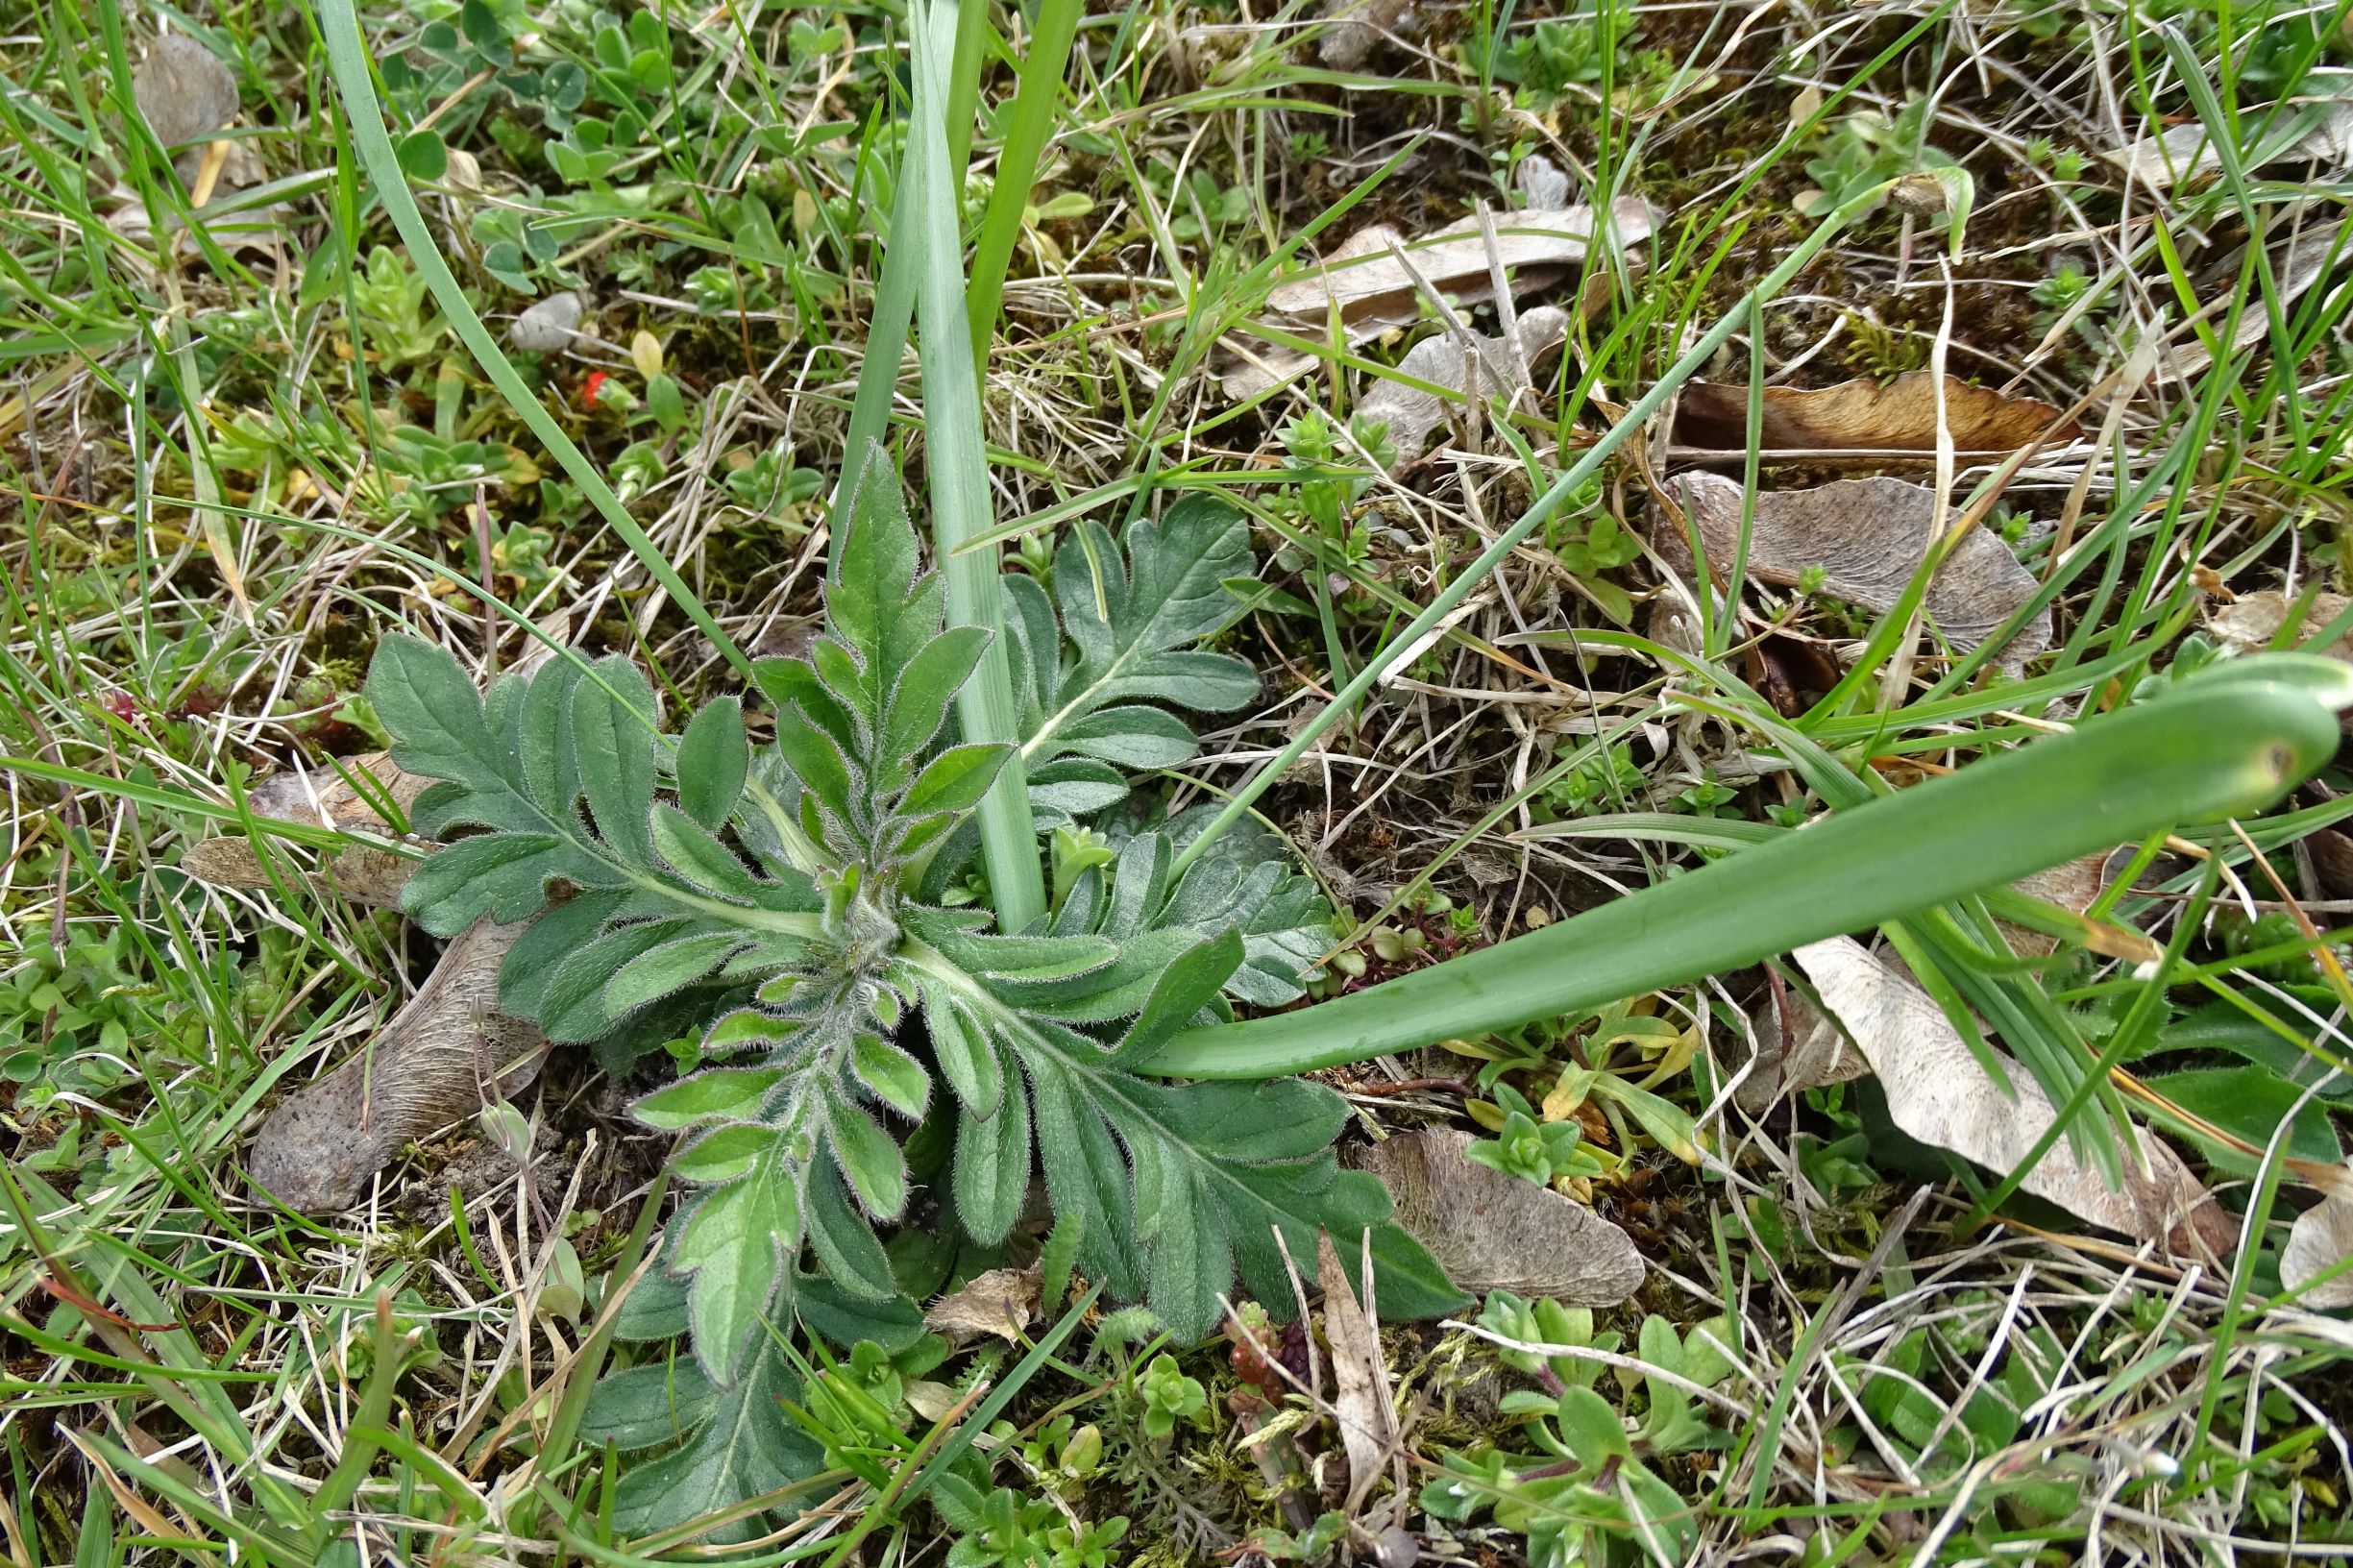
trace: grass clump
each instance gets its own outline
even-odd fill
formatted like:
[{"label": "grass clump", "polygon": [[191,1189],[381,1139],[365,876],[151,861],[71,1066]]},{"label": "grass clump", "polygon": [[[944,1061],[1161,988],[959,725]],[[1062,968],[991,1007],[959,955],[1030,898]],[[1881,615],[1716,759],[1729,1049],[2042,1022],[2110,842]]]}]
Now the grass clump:
[{"label": "grass clump", "polygon": [[[0,1554],[14,1562],[707,1560],[1726,1562],[1767,1537],[1824,1563],[2225,1550],[2319,1555],[2346,1539],[2339,1308],[2344,799],[2327,662],[2346,632],[2341,9],[2042,5],[1855,18],[1854,28],[1642,4],[1328,18],[1049,4],[766,14],[343,1],[298,13],[26,11],[8,31],[0,634],[9,824],[0,879]],[[529,927],[476,1001],[479,1026],[555,1041],[535,1082],[407,1146],[352,1212],[295,1214],[244,1179],[255,1128],[375,1036],[478,919]],[[2022,666],[1938,623],[1922,570],[1884,611],[1836,598],[1834,561],[1782,580],[1676,550],[1678,475],[1698,468],[1769,494],[1883,474],[1934,490],[1939,529],[1994,533],[2052,635]],[[1353,234],[1512,216],[1549,164],[1571,205],[1647,200],[1654,231],[1505,286],[1410,287],[1388,332],[1285,314],[1305,376],[1229,399],[1217,346]],[[1963,1048],[2053,1108],[2026,1158],[1998,1168],[1916,1139],[1900,1074],[1770,1087],[1831,1008],[1790,947],[1875,926]],[[1462,1132],[1473,1171],[1620,1226],[1651,1268],[1631,1299],[1582,1304],[1476,1276],[1363,1168],[1363,1143]],[[1783,391],[1953,376],[2073,416],[2016,448],[1694,446],[1674,415],[1687,382]],[[1507,334],[1539,303],[1566,310],[1566,343],[1450,393],[1433,451],[1405,457],[1359,405],[1424,340]],[[2062,1165],[2123,1185],[2137,1138],[2163,1141],[2236,1240],[2208,1252],[2088,1225],[2031,1180]],[[434,788],[363,825],[278,810],[269,778],[331,779],[381,750]],[[355,901],[335,872],[358,849],[413,861],[399,913]],[[223,887],[207,838],[252,842],[256,870]],[[2079,885],[1987,886],[2098,854]]]}]

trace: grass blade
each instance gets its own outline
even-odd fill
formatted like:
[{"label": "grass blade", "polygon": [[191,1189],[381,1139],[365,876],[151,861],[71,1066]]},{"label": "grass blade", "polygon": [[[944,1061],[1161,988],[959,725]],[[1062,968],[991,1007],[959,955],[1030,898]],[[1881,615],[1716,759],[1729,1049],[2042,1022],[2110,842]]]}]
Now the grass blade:
[{"label": "grass blade", "polygon": [[2353,703],[2353,671],[2297,655],[2243,661],[2224,678],[2191,683],[2167,698],[2101,718],[2075,733],[2024,747],[1831,817],[1804,832],[1732,856],[1562,922],[1306,1010],[1182,1033],[1145,1069],[1167,1077],[1255,1078],[1359,1061],[1449,1038],[1499,1030],[1744,966],[1807,942],[1867,928],[2183,821],[2255,811],[2334,754],[2339,735],[2333,709]]},{"label": "grass blade", "polygon": [[[883,445],[914,308],[922,240],[917,217],[921,200],[919,159],[903,158],[895,190],[888,242],[883,246],[871,312],[844,447],[845,453],[865,453],[870,443]],[[827,577],[836,578],[850,527],[849,504],[859,470],[857,462],[844,460],[829,507]]]},{"label": "grass blade", "polygon": [[1063,79],[1082,11],[1078,0],[1043,0],[1038,11],[1036,28],[1021,66],[1009,127],[998,158],[996,175],[972,259],[967,296],[975,363],[985,362],[994,331],[1006,272],[1020,233],[1043,147],[1059,107]]},{"label": "grass blade", "polygon": [[[932,7],[929,25],[915,29],[916,82],[913,150],[924,191],[919,209],[922,261],[918,300],[922,356],[926,443],[936,552],[945,576],[949,624],[986,627],[993,634],[978,669],[956,698],[965,739],[1016,745],[1019,737],[1004,637],[995,551],[956,553],[959,545],[991,526],[978,385],[966,311],[957,202],[949,170],[944,107],[952,98],[944,78],[953,8]],[[1009,760],[978,810],[984,858],[1001,930],[1020,931],[1043,917],[1046,904],[1026,785],[1017,753]]]}]

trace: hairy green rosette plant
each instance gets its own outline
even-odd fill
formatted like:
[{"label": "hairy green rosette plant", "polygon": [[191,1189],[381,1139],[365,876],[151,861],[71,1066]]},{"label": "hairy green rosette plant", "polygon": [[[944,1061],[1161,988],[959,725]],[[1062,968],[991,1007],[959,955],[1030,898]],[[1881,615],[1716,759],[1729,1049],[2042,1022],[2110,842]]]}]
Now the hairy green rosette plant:
[{"label": "hairy green rosette plant", "polygon": [[[385,642],[368,688],[403,768],[438,779],[412,813],[419,833],[457,836],[408,882],[404,906],[431,932],[451,937],[481,919],[530,922],[502,970],[502,1005],[562,1042],[621,1036],[658,1009],[692,1016],[712,1066],[640,1100],[641,1121],[688,1135],[673,1165],[692,1193],[672,1221],[667,1263],[688,1278],[696,1352],[715,1379],[732,1379],[762,1318],[786,1313],[804,1248],[844,1290],[879,1300],[896,1291],[874,1224],[902,1215],[910,1186],[896,1130],[925,1115],[941,1081],[957,1102],[951,1196],[964,1228],[987,1244],[1011,1231],[1039,1166],[1057,1213],[1081,1215],[1079,1265],[1187,1335],[1209,1330],[1238,1268],[1260,1294],[1282,1298],[1278,1229],[1295,1250],[1372,1227],[1389,1311],[1437,1311],[1459,1300],[1419,1246],[1392,1226],[1379,1182],[1338,1169],[1331,1150],[1345,1110],[1333,1090],[1299,1080],[1171,1086],[1132,1071],[1184,1028],[1231,1019],[1230,997],[1269,1005],[1296,999],[1331,936],[1328,912],[1306,880],[1245,840],[1227,838],[1176,870],[1198,817],[1137,833],[1072,879],[1050,917],[1023,932],[993,931],[986,915],[924,900],[926,875],[996,777],[1012,747],[952,740],[946,716],[990,633],[943,625],[943,578],[925,572],[887,458],[870,455],[840,576],[826,587],[826,628],[806,656],[755,666],[776,739],[754,747],[735,698],[707,702],[674,739],[659,732],[652,688],[625,659],[556,660],[535,676],[507,675],[481,698],[453,658],[411,639]],[[1033,754],[1152,767],[1191,754],[1191,732],[1154,699],[1238,704],[1256,685],[1241,660],[1180,649],[1224,618],[1220,581],[1252,566],[1239,519],[1196,502],[1117,542],[1095,528],[1064,549],[1059,623],[1041,592],[1014,591]],[[1071,782],[1042,767],[1032,787],[1052,799]]]}]

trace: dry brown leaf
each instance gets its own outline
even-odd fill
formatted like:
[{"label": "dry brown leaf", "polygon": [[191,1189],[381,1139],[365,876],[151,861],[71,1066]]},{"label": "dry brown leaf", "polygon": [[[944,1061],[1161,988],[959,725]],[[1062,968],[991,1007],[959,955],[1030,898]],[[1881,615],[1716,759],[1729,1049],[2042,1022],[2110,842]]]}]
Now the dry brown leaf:
[{"label": "dry brown leaf", "polygon": [[[1956,1033],[1937,1003],[1852,939],[1842,937],[1798,948],[1794,957],[1882,1084],[1892,1119],[1904,1133],[2000,1174],[2014,1170],[2056,1119],[2051,1103],[2034,1079],[2017,1063],[2004,1065],[2011,1090],[2005,1094]],[[2168,1145],[2145,1132],[2138,1137],[2139,1152],[2124,1148],[2124,1190],[2110,1190],[2096,1166],[2075,1157],[2064,1137],[2055,1141],[2022,1181],[2021,1188],[2096,1224],[2192,1258],[2227,1255],[2236,1233],[2232,1221]]]},{"label": "dry brown leaf", "polygon": [[[378,907],[397,907],[402,890],[419,863],[402,856],[363,846],[353,846],[338,853],[322,871],[306,879],[320,890],[337,892],[355,903]],[[202,841],[184,850],[179,868],[198,881],[216,887],[257,890],[271,888],[272,881],[252,843],[244,839],[223,836]]]},{"label": "dry brown leaf", "polygon": [[[1923,486],[1882,476],[1756,496],[1746,567],[1749,577],[1783,586],[1796,585],[1810,567],[1824,568],[1823,592],[1877,613],[1894,606],[1923,561],[1937,528],[1934,492]],[[1998,537],[1977,527],[1955,544],[1927,587],[1924,609],[1949,644],[1961,652],[1974,649],[2036,593],[2039,584]],[[1742,523],[1742,486],[1721,476],[1697,471],[1672,480],[1700,533],[1712,570],[1725,571],[1734,557]],[[2002,668],[2013,673],[2049,645],[2050,624],[2047,608],[2027,621],[1998,657]],[[1665,526],[1654,530],[1653,543],[1668,560],[1687,569],[1691,558],[1680,528]]]},{"label": "dry brown leaf", "polygon": [[2111,850],[2077,858],[2034,873],[2012,884],[2017,891],[2081,915],[2104,890],[2106,861]]},{"label": "dry brown leaf", "polygon": [[[1420,292],[1414,274],[1466,306],[1493,298],[1490,246],[1476,215],[1410,241],[1387,224],[1375,224],[1349,236],[1318,266],[1287,281],[1268,293],[1266,322],[1295,335],[1320,340],[1328,334],[1330,314],[1336,308],[1347,342],[1354,345],[1413,323],[1420,318]],[[1533,290],[1557,280],[1582,261],[1594,239],[1595,215],[1588,206],[1495,213],[1493,257],[1517,274],[1510,282],[1515,294]],[[1314,356],[1257,337],[1243,329],[1222,340],[1215,369],[1227,395],[1238,401],[1267,390],[1317,362]],[[1621,198],[1610,208],[1609,224],[1615,242],[1629,247],[1649,236],[1656,223],[1654,211],[1637,198]],[[1411,271],[1392,252],[1392,242],[1405,250]]]},{"label": "dry brown leaf", "polygon": [[2155,189],[2165,189],[2177,183],[2190,183],[2219,168],[2221,160],[2202,122],[2194,121],[2170,127],[2157,135],[2140,138],[2120,148],[2100,155],[2134,182]]},{"label": "dry brown leaf", "polygon": [[[1854,1050],[1837,1026],[1796,991],[1783,992],[1787,1026],[1770,996],[1752,1019],[1758,1048],[1756,1064],[1734,1094],[1735,1102],[1755,1116],[1788,1094],[1868,1076],[1873,1068]],[[2103,890],[2106,853],[2077,858],[2011,884],[2017,891],[2081,915]],[[2055,938],[2003,921],[1997,921],[2015,953],[2042,956],[2055,950]],[[1901,977],[1900,966],[1889,960],[1889,966]]]},{"label": "dry brown leaf", "polygon": [[[177,34],[159,38],[134,75],[134,99],[140,115],[165,149],[186,147],[173,159],[173,167],[206,231],[216,243],[229,250],[271,250],[282,237],[283,222],[294,210],[285,203],[248,203],[235,194],[267,179],[267,171],[254,148],[242,139],[224,139],[198,146],[186,146],[228,126],[240,108],[236,82],[227,65],[195,38]],[[158,237],[146,203],[119,183],[113,192],[123,200],[106,218],[110,228],[135,243],[153,244]],[[177,214],[167,215],[164,238],[178,234],[182,224]]]},{"label": "dry brown leaf", "polygon": [[159,38],[134,74],[134,102],[159,142],[168,149],[204,137],[227,125],[240,107],[236,81],[227,66],[205,45],[186,35],[173,34]]},{"label": "dry brown leaf", "polygon": [[[283,254],[290,224],[299,218],[295,206],[285,202],[257,202],[238,193],[238,181],[225,174],[216,181],[208,200],[195,204],[198,220],[208,236],[226,252],[277,257]],[[107,216],[108,227],[128,240],[143,245],[155,245],[158,237],[144,203],[125,187],[116,188],[124,202]],[[183,254],[191,254],[193,245],[184,237],[184,226],[176,210],[166,213],[162,237],[173,241]],[[230,157],[224,169],[251,173],[259,169],[258,160],[248,154]],[[191,193],[202,184],[200,180],[187,180]]]},{"label": "dry brown leaf", "polygon": [[[2235,600],[2210,611],[2206,625],[2217,640],[2237,653],[2267,649],[2286,625],[2300,598],[2274,590],[2240,595]],[[2299,623],[2299,635],[2308,637],[2332,625],[2353,602],[2342,596],[2320,590],[2313,594]],[[2353,663],[2353,634],[2325,649],[2312,650]]]},{"label": "dry brown leaf", "polygon": [[2315,876],[2324,896],[2335,899],[2353,897],[2353,837],[2339,829],[2324,827],[2309,834],[2299,842],[2299,847],[2310,860]]},{"label": "dry brown leaf", "polygon": [[535,1078],[547,1045],[535,1025],[498,1012],[500,964],[527,926],[481,921],[452,943],[426,982],[369,1042],[331,1074],[292,1095],[268,1117],[257,1137],[248,1163],[255,1181],[291,1210],[325,1213],[349,1208],[364,1195],[370,1179],[407,1143],[478,1113],[490,1096],[517,1094]]},{"label": "dry brown leaf", "polygon": [[[2022,879],[2011,885],[2019,892],[2081,916],[2104,891],[2107,851],[2073,859]],[[2056,950],[2057,938],[2005,921],[1998,922],[2013,952],[2025,956],[2045,956]]]},{"label": "dry brown leaf", "polygon": [[[2193,184],[2219,170],[2222,161],[2202,121],[2189,121],[2101,155],[2128,178],[2159,191],[2179,184]],[[2248,162],[2250,168],[2280,162],[2315,162],[2336,170],[2353,161],[2353,102],[2334,104],[2302,135],[2277,148],[2269,157]]]},{"label": "dry brown leaf", "polygon": [[271,774],[250,790],[247,796],[255,813],[285,821],[298,821],[351,831],[383,832],[389,825],[347,774],[363,774],[405,815],[434,780],[422,775],[409,774],[392,763],[387,752],[374,752],[342,759],[342,772],[324,770],[302,772],[289,770]]},{"label": "dry brown leaf", "polygon": [[1318,1280],[1324,1294],[1324,1328],[1332,1355],[1336,1390],[1335,1407],[1348,1461],[1350,1481],[1342,1510],[1352,1516],[1385,1470],[1390,1454],[1396,1452],[1398,1435],[1385,1360],[1376,1323],[1360,1304],[1328,1233],[1318,1232]]},{"label": "dry brown leaf", "polygon": [[[2345,253],[2340,251],[2341,230],[2336,224],[2315,219],[2304,231],[2274,248],[2269,262],[2282,313],[2331,270],[2332,258],[2342,260]],[[2213,355],[2200,337],[2166,347],[2159,380],[2179,381],[2199,375],[2213,363]],[[2251,298],[2242,312],[2229,347],[2232,354],[2242,353],[2270,334],[2272,318],[2259,298]],[[2217,297],[2226,299],[2237,283],[2240,268],[2236,253],[2218,268]]]},{"label": "dry brown leaf", "polygon": [[[1319,325],[1335,304],[1347,322],[1377,321],[1388,326],[1406,325],[1419,318],[1419,292],[1414,274],[1470,305],[1492,297],[1489,246],[1477,216],[1447,225],[1418,239],[1409,239],[1387,225],[1375,225],[1356,233],[1321,266],[1270,289],[1266,306],[1306,326]],[[1564,267],[1581,262],[1593,237],[1594,214],[1588,206],[1551,210],[1532,209],[1494,214],[1495,255],[1506,268]],[[1621,198],[1612,209],[1618,241],[1630,244],[1648,236],[1655,220],[1647,205],[1636,198]],[[1404,249],[1408,262],[1401,262],[1389,247],[1393,239]]]},{"label": "dry brown leaf", "polygon": [[[2353,1193],[2341,1185],[2326,1193],[2321,1203],[2295,1217],[2280,1257],[2281,1283],[2292,1288],[2304,1285],[2353,1253]],[[2311,1288],[2299,1298],[2300,1305],[2319,1311],[2353,1307],[2353,1269]]]},{"label": "dry brown leaf", "polygon": [[1014,1344],[1030,1322],[1041,1292],[1041,1272],[1035,1265],[1027,1269],[999,1268],[976,1276],[962,1288],[936,1301],[924,1313],[924,1327],[943,1334],[959,1347],[985,1335],[993,1335]]},{"label": "dry brown leaf", "polygon": [[[1463,341],[1444,331],[1415,345],[1398,364],[1400,374],[1462,392],[1483,402],[1497,393],[1530,385],[1521,373],[1566,338],[1568,320],[1566,312],[1555,306],[1538,306],[1519,315],[1516,355],[1505,338],[1467,333],[1476,355],[1477,386],[1472,386],[1472,359],[1465,355]],[[1385,421],[1395,454],[1392,470],[1419,457],[1434,431],[1461,404],[1398,382],[1383,380],[1359,404],[1358,412],[1368,420]]]},{"label": "dry brown leaf", "polygon": [[1396,1135],[1350,1154],[1351,1164],[1381,1178],[1395,1203],[1395,1221],[1424,1245],[1458,1287],[1477,1294],[1496,1289],[1590,1307],[1614,1306],[1630,1296],[1644,1278],[1645,1263],[1625,1232],[1566,1196],[1464,1158],[1473,1135],[1456,1128]]},{"label": "dry brown leaf", "polygon": [[[357,832],[384,833],[389,825],[342,773],[285,771],[271,775],[248,791],[248,805],[257,817]],[[397,905],[400,892],[417,863],[384,851],[355,845],[339,853],[312,881],[321,888],[339,892],[355,902],[390,907]],[[198,880],[215,886],[243,889],[268,888],[272,882],[250,840],[223,834],[192,845],[184,852],[180,869]],[[343,760],[346,772],[369,775],[405,815],[433,780],[403,772],[382,751]]]},{"label": "dry brown leaf", "polygon": [[[365,1046],[333,1072],[291,1096],[271,1115],[257,1137],[248,1164],[257,1182],[289,1208],[310,1213],[335,1212],[359,1200],[371,1177],[412,1140],[478,1112],[492,1085],[502,1096],[520,1092],[536,1077],[546,1042],[534,1025],[497,1012],[501,962],[525,926],[481,922],[452,943],[422,988]],[[338,772],[288,771],[266,777],[247,794],[257,816],[353,831],[386,832],[389,826],[362,791]],[[415,862],[356,845],[341,853],[313,879],[360,902],[393,905]],[[250,841],[224,835],[189,846],[182,868],[205,882],[240,888],[269,885]],[[380,751],[344,760],[345,771],[366,776],[405,814],[433,780],[403,772]]]},{"label": "dry brown leaf", "polygon": [[1753,1066],[1733,1093],[1734,1102],[1752,1116],[1760,1116],[1783,1097],[1809,1089],[1825,1087],[1868,1075],[1871,1068],[1847,1042],[1838,1028],[1796,990],[1785,989],[1779,1006],[1769,996],[1752,1019],[1757,1049]]},{"label": "dry brown leaf", "polygon": [[[1761,390],[1760,440],[1763,450],[1835,453],[1841,452],[1935,452],[1938,434],[1938,379],[1930,372],[1911,372],[1884,383],[1861,379],[1816,390],[1772,385]],[[2010,453],[2048,435],[2052,441],[2072,440],[2080,431],[2075,421],[2060,419],[2063,411],[2036,399],[2010,396],[1948,376],[1943,378],[1944,418],[1957,453]],[[1675,439],[1696,449],[1746,453],[1750,390],[1746,384],[1693,382],[1685,387],[1675,417]]]}]

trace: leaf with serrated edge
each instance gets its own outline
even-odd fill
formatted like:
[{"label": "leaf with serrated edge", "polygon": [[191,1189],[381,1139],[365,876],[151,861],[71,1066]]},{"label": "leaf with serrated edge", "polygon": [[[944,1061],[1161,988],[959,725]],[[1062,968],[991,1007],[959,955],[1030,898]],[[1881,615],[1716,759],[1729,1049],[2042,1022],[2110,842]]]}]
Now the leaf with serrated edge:
[{"label": "leaf with serrated edge", "polygon": [[405,772],[473,784],[493,772],[486,765],[493,754],[479,694],[452,655],[440,649],[407,636],[391,636],[380,642],[367,681],[371,703],[394,739],[391,759]]},{"label": "leaf with serrated edge", "polygon": [[676,762],[679,804],[685,815],[716,833],[735,808],[748,772],[749,749],[743,724],[740,699],[730,696],[715,699],[699,710],[679,739]]},{"label": "leaf with serrated edge", "polygon": [[[1140,1292],[1179,1335],[1205,1332],[1215,1323],[1217,1292],[1237,1263],[1250,1286],[1265,1299],[1281,1300],[1288,1289],[1267,1231],[1278,1224],[1297,1254],[1311,1249],[1319,1228],[1348,1236],[1374,1227],[1385,1310],[1401,1318],[1450,1310],[1463,1303],[1423,1249],[1387,1222],[1387,1197],[1370,1178],[1338,1171],[1329,1148],[1345,1115],[1345,1104],[1331,1090],[1304,1083],[1162,1085],[1131,1077],[1084,1038],[1028,1015],[976,978],[944,964],[923,965],[924,977],[1019,1056],[1032,1088],[1037,1139],[1057,1211],[1082,1210],[1088,1237],[1082,1266],[1121,1292]],[[967,1122],[959,1137],[956,1176],[960,1205],[987,1196],[985,1176],[1001,1176],[1002,1163],[990,1155],[1006,1134],[991,1122]]]},{"label": "leaf with serrated edge", "polygon": [[671,1263],[673,1270],[691,1274],[690,1310],[697,1357],[717,1383],[731,1383],[755,1327],[774,1298],[802,1238],[797,1194],[772,1159],[761,1162],[748,1178],[711,1190],[674,1226]]}]

